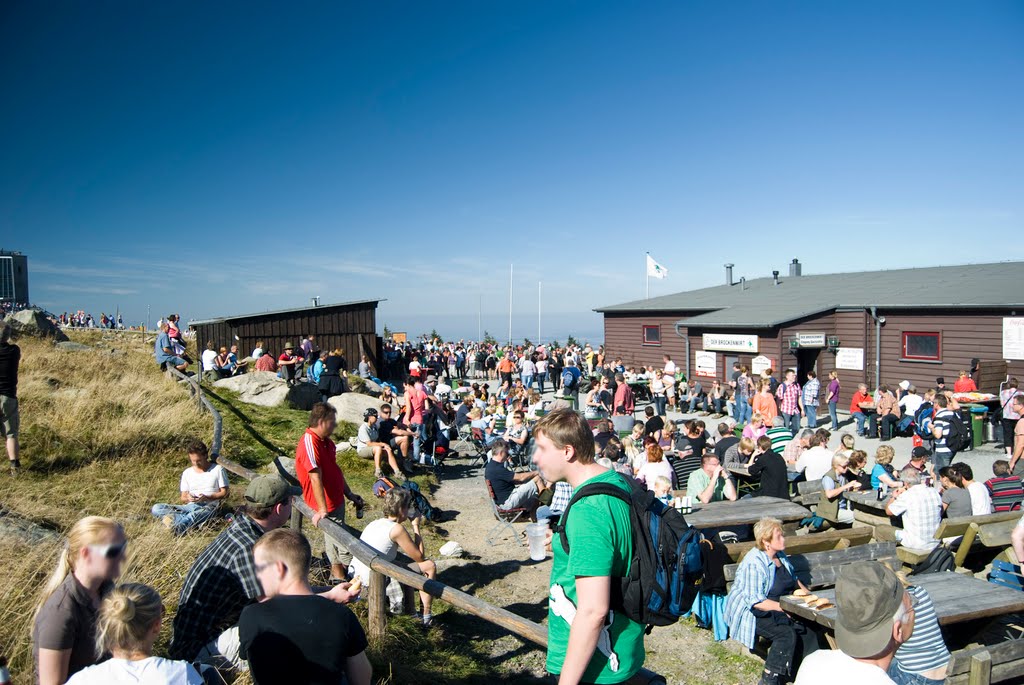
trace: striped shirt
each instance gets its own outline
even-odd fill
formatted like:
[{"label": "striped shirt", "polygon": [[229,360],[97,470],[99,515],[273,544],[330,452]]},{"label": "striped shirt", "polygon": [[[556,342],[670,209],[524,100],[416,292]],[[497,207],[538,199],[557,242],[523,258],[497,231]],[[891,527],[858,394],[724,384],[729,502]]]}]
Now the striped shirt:
[{"label": "striped shirt", "polygon": [[906,591],[918,600],[914,615],[914,629],[911,638],[901,645],[895,655],[896,663],[902,672],[920,674],[947,665],[950,655],[942,636],[933,603],[928,593],[923,587],[909,586]]},{"label": "striped shirt", "polygon": [[[953,410],[943,409],[934,414],[932,427],[940,429],[941,433],[941,437],[935,440],[934,447],[934,453],[936,457],[936,461],[948,464],[953,456],[952,450],[947,446],[946,441],[950,432],[950,419],[955,418]],[[940,459],[940,455],[944,458]]]},{"label": "striped shirt", "polygon": [[1001,478],[992,478],[984,483],[990,494],[993,508],[995,513],[1011,511],[1020,508],[1024,497],[1024,487],[1020,478],[1013,476],[1009,476]]},{"label": "striped shirt", "polygon": [[772,451],[784,456],[787,446],[792,442],[794,437],[790,429],[784,426],[770,428],[765,434],[772,440]]}]

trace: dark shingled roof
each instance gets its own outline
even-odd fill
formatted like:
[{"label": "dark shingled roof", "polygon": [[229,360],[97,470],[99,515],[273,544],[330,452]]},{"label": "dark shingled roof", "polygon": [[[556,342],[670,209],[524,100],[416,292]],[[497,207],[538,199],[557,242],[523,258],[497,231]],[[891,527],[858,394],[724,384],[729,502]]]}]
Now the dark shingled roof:
[{"label": "dark shingled roof", "polygon": [[320,312],[331,309],[361,305],[376,305],[385,299],[374,299],[330,304],[326,304],[289,309],[260,312],[248,314],[220,317],[208,319],[191,321],[189,323],[190,326],[210,324],[243,319],[258,318],[269,316],[306,312]]},{"label": "dark shingled roof", "polygon": [[999,308],[1024,307],[1024,262],[1003,262],[997,263],[813,275],[794,277],[781,276],[776,286],[770,276],[747,281],[745,289],[738,283],[716,286],[599,308],[593,311],[607,314],[657,312],[694,313],[681,322],[687,326],[768,328],[801,318],[840,308],[860,309],[875,306],[881,308]]}]

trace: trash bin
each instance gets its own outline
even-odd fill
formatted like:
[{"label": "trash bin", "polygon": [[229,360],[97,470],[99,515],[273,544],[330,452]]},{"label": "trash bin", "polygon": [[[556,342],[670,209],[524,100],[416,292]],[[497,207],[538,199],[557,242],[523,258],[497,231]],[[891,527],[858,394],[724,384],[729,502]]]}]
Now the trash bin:
[{"label": "trash bin", "polygon": [[971,425],[973,437],[972,446],[974,448],[981,447],[985,437],[984,431],[985,429],[985,422],[987,411],[987,407],[983,406],[973,406],[971,409]]}]

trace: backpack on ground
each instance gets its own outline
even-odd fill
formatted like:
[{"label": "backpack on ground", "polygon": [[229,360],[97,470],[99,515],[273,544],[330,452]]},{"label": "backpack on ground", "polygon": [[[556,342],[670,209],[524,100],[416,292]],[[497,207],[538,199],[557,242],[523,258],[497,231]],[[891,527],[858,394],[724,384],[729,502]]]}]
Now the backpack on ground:
[{"label": "backpack on ground", "polygon": [[412,506],[418,513],[431,522],[440,522],[443,518],[442,509],[432,506],[420,490],[418,484],[411,480],[407,480],[400,484],[394,479],[386,477],[380,477],[372,487],[372,492],[377,498],[382,498],[391,490],[396,487],[402,487],[410,492]]},{"label": "backpack on ground", "polygon": [[951,416],[941,418],[949,424],[949,430],[945,440],[945,445],[954,453],[960,452],[971,446],[973,437],[970,428],[956,412],[952,412]]},{"label": "backpack on ground", "polygon": [[584,486],[575,491],[555,530],[565,552],[570,553],[566,525],[572,505],[586,496],[609,495],[629,504],[633,536],[633,545],[629,575],[612,584],[611,608],[620,611],[630,619],[647,626],[648,633],[653,626],[670,625],[689,612],[703,583],[704,573],[701,549],[702,533],[688,525],[681,514],[655,497],[654,493],[636,481],[626,481],[631,487],[629,493],[610,483],[595,483]]}]

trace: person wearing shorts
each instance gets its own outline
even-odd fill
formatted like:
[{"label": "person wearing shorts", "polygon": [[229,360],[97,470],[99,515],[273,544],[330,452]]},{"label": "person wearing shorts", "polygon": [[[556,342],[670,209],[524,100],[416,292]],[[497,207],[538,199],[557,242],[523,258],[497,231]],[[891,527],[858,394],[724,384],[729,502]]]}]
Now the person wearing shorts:
[{"label": "person wearing shorts", "polygon": [[357,437],[357,453],[361,458],[373,458],[375,469],[374,474],[376,478],[382,477],[381,464],[382,455],[386,454],[393,473],[397,475],[401,473],[391,445],[379,439],[379,433],[377,425],[378,419],[378,413],[376,409],[371,407],[364,410],[364,423],[359,427]]},{"label": "person wearing shorts", "polygon": [[0,322],[0,437],[4,438],[12,475],[16,475],[20,467],[20,461],[18,435],[19,429],[19,416],[17,395],[18,371],[21,355],[19,346],[10,342],[12,327],[8,324]]}]

